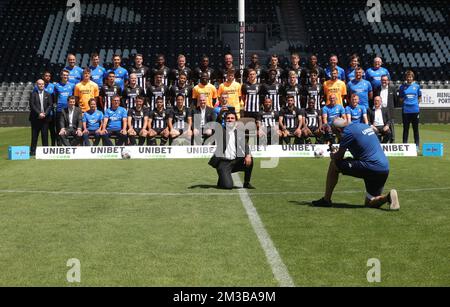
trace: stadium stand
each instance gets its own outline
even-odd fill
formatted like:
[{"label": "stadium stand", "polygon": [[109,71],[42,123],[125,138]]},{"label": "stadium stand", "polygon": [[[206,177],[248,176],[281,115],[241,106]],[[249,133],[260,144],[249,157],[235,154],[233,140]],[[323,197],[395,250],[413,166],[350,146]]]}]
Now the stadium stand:
[{"label": "stadium stand", "polygon": [[[90,0],[82,1],[81,9],[82,23],[69,23],[66,18],[66,1],[30,0],[7,1],[1,0],[0,8],[0,111],[17,111],[26,110],[26,102],[32,89],[30,82],[34,82],[44,70],[50,70],[55,78],[66,64],[67,53],[75,53],[80,67],[88,66],[90,53],[99,52],[100,63],[107,68],[111,67],[113,54],[122,54],[122,66],[129,67],[136,53],[144,54],[144,65],[152,67],[156,54],[165,53],[168,67],[174,67],[178,53],[186,54],[188,67],[198,67],[201,56],[205,54],[210,57],[210,66],[217,67],[221,64],[224,53],[231,51],[229,43],[224,41],[220,31],[220,25],[237,23],[237,6],[235,0],[176,0],[176,8],[173,1],[153,0],[119,0],[104,2]],[[369,68],[375,55],[383,56],[385,67],[391,71],[392,78],[399,85],[407,68],[413,68],[423,87],[448,88],[450,62],[449,11],[447,1],[443,0],[434,1],[414,0],[407,3],[383,1],[382,23],[371,23],[367,22],[365,1],[355,0],[297,0],[300,12],[299,23],[304,21],[308,39],[298,47],[293,40],[289,49],[283,47],[282,33],[274,32],[278,39],[273,41],[284,50],[285,54],[281,54],[281,63],[285,65],[288,52],[300,51],[304,60],[309,53],[318,53],[320,66],[325,66],[330,54],[335,52],[339,57],[342,66],[346,69],[349,56],[354,53],[360,54],[363,68]],[[246,24],[263,24],[271,28],[284,28],[281,11],[283,0],[262,0],[246,2]],[[265,56],[277,48],[272,47],[265,51]]]},{"label": "stadium stand", "polygon": [[[449,15],[448,1],[423,1],[417,0],[404,3],[396,1],[382,1],[382,18],[380,23],[368,23],[365,2],[356,0],[345,1],[317,0],[298,0],[303,11],[310,42],[306,49],[307,52],[317,52],[320,62],[325,64],[330,53],[334,53],[339,56],[341,64],[345,67],[351,54],[356,53],[362,57],[362,66],[366,68],[371,67],[372,59],[378,55],[384,59],[385,65],[391,72],[391,76],[395,80],[401,79],[406,68],[412,68],[418,76],[418,80],[447,80],[450,67],[450,39],[448,32],[450,21],[443,17]],[[291,46],[291,50],[295,50],[297,46]]]}]

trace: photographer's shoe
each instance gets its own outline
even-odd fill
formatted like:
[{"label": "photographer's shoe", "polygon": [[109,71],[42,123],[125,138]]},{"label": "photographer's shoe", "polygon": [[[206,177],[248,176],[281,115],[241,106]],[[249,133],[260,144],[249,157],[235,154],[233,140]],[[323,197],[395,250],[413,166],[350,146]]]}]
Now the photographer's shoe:
[{"label": "photographer's shoe", "polygon": [[323,198],[320,199],[315,201],[312,201],[312,206],[317,207],[332,207],[332,202],[330,201],[328,201]]}]

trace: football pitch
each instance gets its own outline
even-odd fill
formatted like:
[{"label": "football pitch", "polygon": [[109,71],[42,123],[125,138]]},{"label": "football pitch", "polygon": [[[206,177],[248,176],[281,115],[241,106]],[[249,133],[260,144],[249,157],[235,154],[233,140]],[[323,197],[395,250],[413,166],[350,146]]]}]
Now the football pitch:
[{"label": "football pitch", "polygon": [[[292,284],[296,286],[450,286],[450,274],[450,126],[434,125],[420,125],[422,142],[444,142],[444,158],[390,158],[391,170],[386,189],[397,188],[402,210],[396,211],[366,209],[362,205],[365,196],[363,181],[342,176],[336,190],[333,208],[312,208],[308,203],[322,196],[329,159],[281,159],[275,169],[261,169],[259,160],[255,161],[252,183],[257,189],[224,191],[213,188],[218,179],[215,170],[207,165],[207,160],[138,160],[78,161],[8,161],[8,145],[29,145],[30,128],[0,128],[0,286],[276,286]],[[67,261],[74,258],[80,261],[80,284],[67,282]],[[368,283],[368,259],[379,259],[381,283]],[[401,127],[397,126],[397,140],[401,137]]]}]

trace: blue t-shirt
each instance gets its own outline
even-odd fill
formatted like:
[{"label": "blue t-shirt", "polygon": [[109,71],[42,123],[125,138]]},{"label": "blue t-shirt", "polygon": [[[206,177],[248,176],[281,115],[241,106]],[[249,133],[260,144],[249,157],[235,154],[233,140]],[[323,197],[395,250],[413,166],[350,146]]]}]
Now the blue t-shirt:
[{"label": "blue t-shirt", "polygon": [[[346,81],[346,77],[345,70],[339,66],[337,66],[338,74],[338,79],[345,82]],[[327,79],[331,79],[331,69],[328,65],[325,69],[325,72]]]},{"label": "blue t-shirt", "polygon": [[106,70],[106,69],[99,65],[100,66],[95,67],[91,66],[89,67],[91,70],[91,80],[97,84],[100,90],[103,84],[103,80],[105,76]]},{"label": "blue t-shirt", "polygon": [[57,112],[62,112],[63,109],[67,108],[67,103],[68,97],[72,96],[74,91],[75,85],[69,82],[65,83],[67,84],[57,83],[56,83],[54,87],[54,93],[56,98],[57,96]]},{"label": "blue t-shirt", "polygon": [[364,107],[369,108],[369,102],[368,93],[372,91],[372,87],[371,83],[365,80],[362,80],[358,81],[355,79],[348,83],[347,88],[348,88],[347,93],[349,97],[353,94],[354,94],[358,95],[359,99],[359,104]]},{"label": "blue t-shirt", "polygon": [[346,114],[350,114],[352,123],[364,123],[363,120],[363,115],[367,114],[367,109],[363,106],[357,105],[354,109],[352,106],[348,106],[345,108]]},{"label": "blue t-shirt", "polygon": [[338,117],[343,117],[341,116],[345,115],[345,110],[342,105],[337,104],[334,107],[326,106],[322,109],[322,114],[326,114],[327,116],[327,123],[330,124],[332,123],[334,119]]},{"label": "blue t-shirt", "polygon": [[109,118],[108,123],[107,130],[113,131],[117,131],[122,129],[122,120],[127,118],[128,116],[127,112],[124,108],[119,106],[116,110],[112,110],[112,108],[108,108],[105,112],[104,118]]},{"label": "blue t-shirt", "polygon": [[73,69],[69,67],[65,67],[64,69],[69,71],[69,82],[75,85],[81,82],[83,75],[83,69],[77,66],[76,65]]},{"label": "blue t-shirt", "polygon": [[419,113],[419,102],[418,97],[422,95],[420,87],[420,85],[416,83],[409,84],[411,85],[405,84],[401,85],[399,89],[399,97],[404,99],[403,104],[403,113]]},{"label": "blue t-shirt", "polygon": [[[55,90],[55,84],[51,83],[49,83],[45,85],[44,91],[51,95],[53,95]],[[34,92],[38,92],[38,88],[35,84],[33,91]]]},{"label": "blue t-shirt", "polygon": [[374,172],[383,173],[389,172],[389,162],[374,131],[369,125],[359,123],[357,124],[351,124],[344,128],[341,138],[340,146],[348,149],[355,159],[359,160],[367,169]]},{"label": "blue t-shirt", "polygon": [[[356,71],[354,68],[349,67],[346,71],[346,78],[347,82],[349,82],[355,79]],[[365,73],[363,70],[363,73],[362,78],[365,78]]]},{"label": "blue t-shirt", "polygon": [[125,81],[129,79],[128,71],[125,69],[121,67],[119,67],[115,69],[114,68],[107,71],[105,75],[106,77],[109,72],[114,72],[115,74],[115,85],[119,86],[121,89],[123,91],[125,87]]},{"label": "blue t-shirt", "polygon": [[104,116],[102,112],[98,110],[94,112],[93,112],[89,110],[83,114],[82,122],[87,124],[87,129],[90,131],[95,131],[99,129]]},{"label": "blue t-shirt", "polygon": [[376,89],[381,87],[381,78],[383,75],[387,75],[390,80],[390,76],[389,72],[386,68],[382,67],[378,68],[380,69],[376,69],[372,68],[367,69],[365,75],[365,79],[371,83],[373,89]]}]

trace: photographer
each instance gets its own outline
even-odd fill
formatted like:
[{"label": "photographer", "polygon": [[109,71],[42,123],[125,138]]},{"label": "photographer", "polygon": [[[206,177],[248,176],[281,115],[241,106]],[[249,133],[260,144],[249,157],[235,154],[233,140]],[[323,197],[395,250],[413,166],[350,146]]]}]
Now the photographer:
[{"label": "photographer", "polygon": [[[312,202],[312,205],[318,207],[332,207],[331,197],[339,178],[339,173],[358,178],[364,179],[366,190],[365,206],[372,208],[379,208],[388,201],[392,210],[397,210],[400,208],[397,191],[393,189],[386,195],[382,195],[385,183],[389,175],[389,163],[387,159],[376,135],[372,128],[366,124],[358,123],[349,124],[348,121],[341,118],[337,118],[333,120],[331,127],[334,133],[340,137],[339,151],[331,148],[330,154],[331,158],[327,176],[325,196],[319,200]],[[343,159],[347,148],[354,158]]]}]

